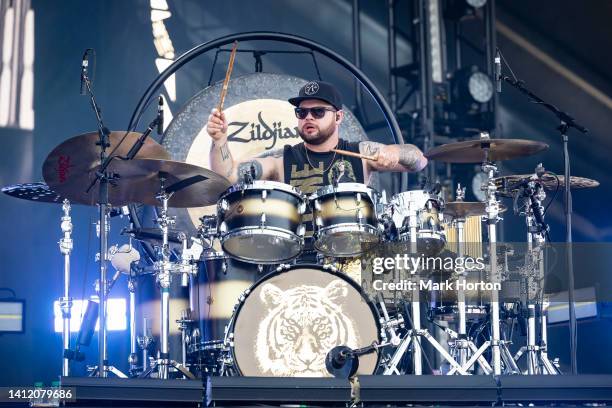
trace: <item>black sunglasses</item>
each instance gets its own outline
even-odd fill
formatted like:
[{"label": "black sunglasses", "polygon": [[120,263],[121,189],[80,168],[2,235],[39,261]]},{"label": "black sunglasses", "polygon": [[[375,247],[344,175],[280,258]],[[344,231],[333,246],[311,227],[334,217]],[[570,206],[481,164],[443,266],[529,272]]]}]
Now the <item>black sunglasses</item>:
[{"label": "black sunglasses", "polygon": [[307,108],[295,107],[295,114],[298,119],[304,119],[309,115],[307,114],[311,113],[314,119],[320,119],[324,117],[327,111],[336,112],[336,110],[332,108],[322,107],[317,107]]}]

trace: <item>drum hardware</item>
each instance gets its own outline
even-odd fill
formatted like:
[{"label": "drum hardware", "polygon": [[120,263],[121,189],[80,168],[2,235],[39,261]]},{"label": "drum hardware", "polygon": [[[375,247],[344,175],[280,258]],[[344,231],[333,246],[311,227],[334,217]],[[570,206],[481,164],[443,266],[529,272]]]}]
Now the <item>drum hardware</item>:
[{"label": "drum hardware", "polygon": [[[524,203],[524,215],[527,228],[527,234],[528,254],[533,261],[532,272],[526,275],[527,285],[527,297],[526,301],[527,313],[527,345],[521,347],[513,358],[517,363],[522,356],[526,354],[527,364],[527,373],[531,375],[538,374],[560,374],[559,369],[548,359],[547,348],[547,314],[548,302],[546,298],[540,299],[540,293],[544,290],[541,284],[544,278],[545,271],[544,256],[544,246],[548,236],[549,227],[544,220],[544,209],[541,203],[546,199],[545,186],[539,182],[539,176],[523,179],[522,185],[519,196],[523,197]],[[537,334],[536,321],[539,317],[540,323],[540,345],[536,341]]]},{"label": "drum hardware", "polygon": [[422,358],[422,349],[421,338],[426,339],[443,358],[452,366],[454,370],[464,375],[468,374],[465,368],[458,364],[457,362],[439,342],[430,334],[428,330],[420,328],[420,319],[414,316],[415,311],[420,312],[419,306],[415,308],[414,299],[411,303],[411,307],[412,319],[409,314],[405,302],[403,306],[406,311],[405,315],[412,328],[406,331],[401,337],[400,343],[395,349],[394,353],[387,361],[383,362],[383,375],[404,374],[397,368],[412,342],[413,375],[422,375],[422,368],[421,361],[416,361],[417,358]]},{"label": "drum hardware", "polygon": [[70,360],[65,356],[70,350],[70,323],[72,303],[72,299],[70,296],[70,257],[73,247],[73,242],[71,235],[73,226],[70,214],[71,206],[68,200],[64,199],[62,205],[63,215],[61,219],[61,228],[63,235],[59,242],[60,251],[64,257],[64,291],[63,296],[58,299],[59,304],[62,315],[62,341],[63,345],[62,376],[70,376]]},{"label": "drum hardware", "polygon": [[350,378],[355,375],[359,367],[359,357],[376,351],[382,347],[375,342],[372,345],[357,349],[352,349],[343,345],[335,347],[328,352],[325,359],[326,370],[333,376],[337,378]]},{"label": "drum hardware", "polygon": [[187,366],[187,349],[189,345],[188,341],[190,337],[188,331],[192,326],[194,322],[190,317],[190,309],[186,310],[181,310],[181,318],[175,321],[177,322],[181,335],[181,340],[182,350],[181,356],[182,358],[181,363],[183,366]]},{"label": "drum hardware", "polygon": [[[130,376],[136,376],[139,370],[137,353],[138,341],[136,331],[136,277],[134,273],[130,272],[128,280],[129,301],[130,313],[129,317],[130,331],[130,354],[128,358]],[[146,360],[143,360],[143,366],[146,365]]]},{"label": "drum hardware", "polygon": [[153,371],[157,369],[159,379],[168,379],[170,366],[174,368],[188,378],[195,379],[192,373],[187,370],[182,364],[170,359],[169,350],[169,329],[170,285],[172,273],[195,273],[195,266],[178,263],[180,264],[173,264],[169,259],[170,254],[168,240],[168,228],[174,221],[168,214],[169,202],[173,194],[181,188],[190,186],[191,184],[180,181],[167,187],[165,185],[168,174],[160,171],[158,174],[159,180],[159,193],[155,196],[162,206],[157,219],[157,223],[162,231],[163,241],[161,248],[159,250],[159,260],[155,264],[157,271],[157,275],[156,279],[160,288],[161,296],[161,301],[160,320],[161,326],[159,358],[153,364],[138,377],[142,378],[150,376]]},{"label": "drum hardware", "polygon": [[[470,357],[470,353],[474,353],[477,349],[474,343],[467,337],[466,316],[466,301],[464,287],[466,280],[466,272],[459,273],[457,292],[458,333],[450,338],[454,340],[448,344],[452,354],[456,354],[458,358],[458,362],[463,368]],[[484,203],[477,203],[482,205],[472,205],[476,203],[467,203],[463,201],[465,196],[465,190],[459,183],[456,192],[456,201],[452,203],[449,207],[445,208],[445,214],[449,215],[453,218],[452,222],[456,228],[457,232],[457,257],[462,258],[465,254],[465,237],[464,233],[465,217],[476,215],[482,215],[484,209]],[[478,359],[479,364],[485,373],[491,373],[490,366],[482,359]]]},{"label": "drum hardware", "polygon": [[143,371],[148,369],[151,365],[149,361],[149,347],[154,343],[154,338],[151,333],[150,319],[145,317],[143,319],[143,325],[142,336],[137,336],[137,342],[139,347],[142,351],[142,357]]}]

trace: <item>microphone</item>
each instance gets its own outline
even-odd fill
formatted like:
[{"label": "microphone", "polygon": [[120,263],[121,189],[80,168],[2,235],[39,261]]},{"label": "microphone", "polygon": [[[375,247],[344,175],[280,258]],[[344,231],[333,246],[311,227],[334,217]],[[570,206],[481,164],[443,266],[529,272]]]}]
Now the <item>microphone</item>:
[{"label": "microphone", "polygon": [[494,59],[495,71],[495,75],[496,89],[497,93],[501,93],[501,84],[502,80],[501,67],[501,56],[499,50],[497,50],[496,55]]},{"label": "microphone", "polygon": [[158,100],[157,117],[157,132],[158,136],[163,134],[164,120],[164,115],[163,110],[164,100],[162,96],[160,95]]},{"label": "microphone", "polygon": [[81,68],[80,85],[80,95],[86,95],[86,81],[88,70],[89,49],[87,49],[83,55],[82,60]]}]

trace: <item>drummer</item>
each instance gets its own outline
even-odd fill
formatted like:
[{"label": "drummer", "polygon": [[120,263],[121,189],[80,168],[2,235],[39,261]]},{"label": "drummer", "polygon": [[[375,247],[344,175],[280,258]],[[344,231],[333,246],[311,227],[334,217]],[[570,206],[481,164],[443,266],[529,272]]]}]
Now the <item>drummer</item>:
[{"label": "drummer", "polygon": [[[211,170],[226,177],[233,183],[244,179],[245,174],[257,180],[270,180],[289,184],[306,194],[311,194],[321,187],[339,182],[352,182],[366,184],[374,171],[416,172],[426,167],[427,161],[420,149],[411,144],[397,144],[387,145],[372,141],[350,142],[339,137],[339,129],[344,117],[341,95],[334,85],[321,81],[312,81],[302,87],[297,97],[290,98],[289,102],[295,106],[295,113],[298,120],[298,132],[303,141],[293,146],[287,145],[265,157],[254,157],[238,162],[234,160],[228,146],[227,135],[228,123],[224,114],[214,109],[208,119],[207,132],[213,140],[210,155]],[[335,148],[373,157],[378,157],[376,161],[343,155],[330,151]]]}]

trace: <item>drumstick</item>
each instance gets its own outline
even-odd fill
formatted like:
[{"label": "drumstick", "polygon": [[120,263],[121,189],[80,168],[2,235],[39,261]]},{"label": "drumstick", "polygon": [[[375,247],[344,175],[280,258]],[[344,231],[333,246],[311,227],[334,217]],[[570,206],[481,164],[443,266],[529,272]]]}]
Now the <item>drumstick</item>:
[{"label": "drumstick", "polygon": [[231,52],[228,67],[225,78],[223,84],[220,100],[218,107],[218,111],[221,112],[223,108],[224,102],[226,96],[230,78],[233,68],[233,66],[237,49],[238,42],[234,41]]},{"label": "drumstick", "polygon": [[349,156],[360,158],[368,160],[377,161],[379,157],[375,156],[368,156],[353,152],[339,149],[331,149],[333,152],[344,155]]}]

